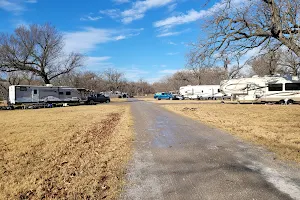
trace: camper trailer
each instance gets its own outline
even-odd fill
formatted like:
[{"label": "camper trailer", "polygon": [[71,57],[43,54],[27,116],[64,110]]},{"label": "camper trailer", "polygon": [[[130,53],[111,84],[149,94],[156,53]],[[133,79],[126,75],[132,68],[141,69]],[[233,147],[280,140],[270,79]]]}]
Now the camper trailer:
[{"label": "camper trailer", "polygon": [[288,104],[296,102],[300,102],[300,83],[298,79],[294,78],[295,79],[285,77],[275,76],[266,76],[264,77],[254,76],[251,78],[245,78],[226,80],[221,82],[220,88],[222,93],[227,94],[232,94],[235,99],[239,102],[265,102],[265,103],[269,102],[288,103]]},{"label": "camper trailer", "polygon": [[85,89],[75,88],[60,86],[54,86],[50,85],[44,86],[22,85],[13,85],[9,87],[9,100],[10,104],[14,105],[23,104],[46,103],[76,103],[85,102],[88,98],[91,92]]},{"label": "camper trailer", "polygon": [[190,85],[186,86],[180,87],[180,95],[184,96],[185,98],[192,99],[212,99],[221,98],[225,95],[221,93],[220,92],[220,86],[218,85],[199,85],[193,86]]}]

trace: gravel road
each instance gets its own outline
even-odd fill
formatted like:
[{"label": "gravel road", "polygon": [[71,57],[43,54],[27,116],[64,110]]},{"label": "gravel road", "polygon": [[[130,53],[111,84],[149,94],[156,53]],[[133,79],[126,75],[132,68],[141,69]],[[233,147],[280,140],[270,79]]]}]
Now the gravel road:
[{"label": "gravel road", "polygon": [[300,199],[300,168],[294,164],[287,164],[274,159],[274,155],[263,148],[246,143],[224,132],[179,115],[170,112],[153,103],[140,101],[132,101],[132,110],[135,122],[135,129],[136,135],[134,155],[132,160],[129,165],[127,177],[127,182],[121,199],[130,200],[142,199],[144,200],[153,199],[158,200],[163,199],[167,200],[212,199],[220,200],[224,199],[235,200],[253,200],[264,199],[268,200],[287,199]]}]

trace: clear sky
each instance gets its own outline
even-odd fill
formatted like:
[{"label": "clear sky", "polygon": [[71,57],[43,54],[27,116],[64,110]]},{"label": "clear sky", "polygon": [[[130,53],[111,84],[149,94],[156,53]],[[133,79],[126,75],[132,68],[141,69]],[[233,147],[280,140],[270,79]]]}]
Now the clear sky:
[{"label": "clear sky", "polygon": [[188,51],[188,44],[197,40],[201,33],[200,27],[204,20],[218,4],[218,0],[212,0],[206,5],[204,5],[207,0],[90,0],[0,0],[0,32],[12,32],[17,26],[22,25],[26,26],[33,23],[42,24],[47,22],[57,27],[57,29],[64,33],[66,41],[66,51],[79,51],[87,56],[85,69],[96,71],[101,71],[109,67],[113,67],[124,72],[129,80],[137,80],[141,78],[148,81],[153,82],[166,75],[169,75],[185,67],[185,56]]}]

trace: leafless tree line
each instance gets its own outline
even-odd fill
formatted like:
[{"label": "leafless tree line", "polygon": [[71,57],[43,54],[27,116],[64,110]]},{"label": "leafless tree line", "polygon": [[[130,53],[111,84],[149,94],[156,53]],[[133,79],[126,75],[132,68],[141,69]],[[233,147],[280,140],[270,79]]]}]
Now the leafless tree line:
[{"label": "leafless tree line", "polygon": [[[0,75],[0,89],[10,84],[20,84],[24,82],[28,84],[39,83],[63,85],[93,89],[97,91],[110,90],[128,91],[132,94],[143,94],[158,91],[178,90],[181,85],[212,84],[218,84],[221,80],[234,78],[242,76],[259,75],[289,74],[294,75],[299,75],[300,63],[300,21],[300,0],[222,0],[210,11],[202,29],[204,33],[197,42],[191,44],[191,49],[187,56],[186,69],[178,72],[169,77],[165,77],[159,81],[151,85],[141,80],[135,83],[126,81],[123,74],[111,69],[99,74],[92,72],[79,72],[75,70],[83,65],[84,57],[80,54],[75,52],[67,53],[63,51],[64,44],[62,35],[52,26],[47,24],[41,26],[33,25],[28,28],[24,27],[17,28],[12,35],[0,34],[0,71],[5,73]],[[241,60],[242,56],[254,49],[260,49],[259,53],[246,62]],[[245,72],[245,67],[249,67],[251,71]]]},{"label": "leafless tree line", "polygon": [[[274,67],[276,60],[280,59],[275,57],[274,52],[283,47],[287,49],[290,54],[286,59],[291,59],[295,61],[300,57],[299,33],[300,29],[300,0],[247,0],[243,1],[235,0],[222,0],[215,8],[210,10],[210,14],[203,26],[202,31],[206,33],[200,38],[198,42],[192,44],[192,48],[189,54],[189,66],[193,68],[199,68],[199,62],[201,65],[213,62],[222,62],[226,63],[227,59],[232,60],[234,57],[242,55],[255,48],[259,48],[263,52],[267,51],[267,55],[262,56],[257,60],[268,57],[272,60],[269,64]],[[293,74],[297,74],[298,67],[294,67],[299,64],[296,63],[289,67]],[[289,64],[294,62],[290,60]]]},{"label": "leafless tree line", "polygon": [[[64,74],[52,80],[52,85],[63,86],[68,86],[78,88],[84,88],[92,90],[96,92],[107,92],[111,91],[113,92],[117,91],[127,93],[132,96],[143,96],[146,94],[152,94],[155,92],[151,84],[145,81],[141,80],[135,82],[126,80],[125,75],[117,70],[113,69],[107,69],[102,72],[98,73],[90,71],[73,71],[69,73]],[[9,85],[43,85],[44,81],[41,77],[37,76],[33,76],[27,73],[21,72],[11,72],[4,75],[0,76],[0,98],[6,99],[8,95],[8,89]]]},{"label": "leafless tree line", "polygon": [[265,75],[276,75],[274,74],[287,75],[298,76],[299,74],[300,65],[300,61],[299,57],[289,50],[284,51],[279,49],[275,51],[271,50],[265,53],[260,55],[253,58],[249,61],[250,65],[251,65],[253,74],[262,76]]},{"label": "leafless tree line", "polygon": [[218,85],[223,80],[244,77],[249,77],[255,75],[263,76],[268,75],[276,75],[278,74],[282,76],[299,76],[300,70],[300,58],[291,50],[284,48],[277,49],[266,49],[265,51],[246,60],[241,61],[241,55],[237,55],[230,57],[225,57],[223,54],[223,60],[217,61],[213,59],[213,61],[209,63],[200,63],[195,64],[193,60],[194,58],[194,54],[188,54],[187,59],[187,64],[186,69],[177,72],[171,76],[162,78],[161,80],[153,84],[155,91],[177,91],[181,86],[192,85],[207,85],[214,84]]},{"label": "leafless tree line", "polygon": [[7,98],[9,85],[40,85],[49,84],[90,89],[97,92],[110,91],[115,91],[126,92],[132,95],[143,95],[154,92],[152,87],[146,82],[142,80],[135,82],[130,82],[126,80],[124,74],[114,69],[107,69],[100,73],[88,71],[81,72],[80,69],[84,64],[84,56],[76,52],[64,52],[64,39],[62,34],[53,26],[49,24],[39,25],[34,24],[27,27],[23,26],[16,28],[13,34],[0,33],[0,98]]},{"label": "leafless tree line", "polygon": [[[260,75],[260,76],[277,74],[298,76],[300,67],[300,37],[300,0],[247,0],[243,1],[235,0],[221,0],[214,8],[209,10],[209,14],[202,28],[202,32],[205,32],[197,42],[190,44],[191,48],[187,56],[186,70],[175,73],[173,76],[164,78],[163,81],[154,84],[155,89],[163,91],[177,89],[179,85],[198,84],[219,84],[219,80],[235,78],[243,76]],[[260,49],[259,53],[246,61],[241,60],[246,53],[254,49]]]}]

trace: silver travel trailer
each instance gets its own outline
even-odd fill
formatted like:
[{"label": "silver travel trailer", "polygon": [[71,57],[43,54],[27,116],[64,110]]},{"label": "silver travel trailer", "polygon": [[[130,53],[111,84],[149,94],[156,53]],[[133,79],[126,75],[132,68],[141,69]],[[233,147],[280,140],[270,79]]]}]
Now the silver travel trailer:
[{"label": "silver travel trailer", "polygon": [[46,103],[78,103],[87,101],[88,97],[91,93],[91,92],[85,89],[68,87],[62,86],[54,86],[50,85],[44,86],[22,85],[13,85],[9,87],[9,103],[13,105],[23,104]]},{"label": "silver travel trailer", "polygon": [[193,86],[190,85],[186,86],[180,87],[180,95],[184,96],[185,98],[192,99],[210,99],[223,98],[224,96],[224,94],[220,93],[220,85],[197,85]]},{"label": "silver travel trailer", "polygon": [[251,78],[245,78],[226,80],[221,82],[220,87],[221,91],[225,94],[232,94],[235,99],[239,102],[263,102],[261,103],[274,102],[283,103],[287,104],[296,102],[300,102],[300,83],[298,78],[291,78],[276,76],[266,76],[264,77],[254,76]]}]

